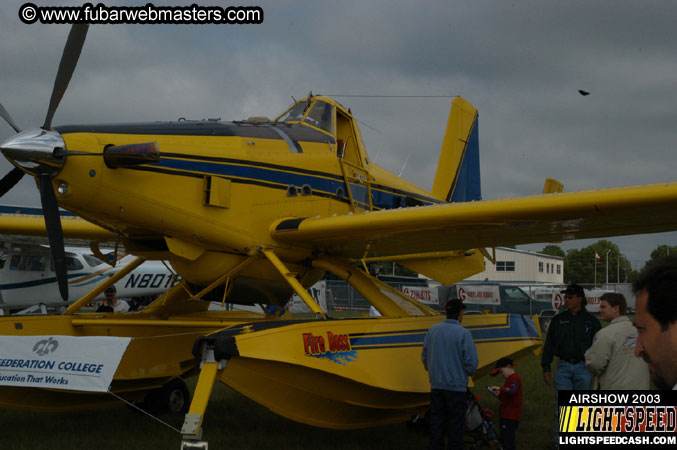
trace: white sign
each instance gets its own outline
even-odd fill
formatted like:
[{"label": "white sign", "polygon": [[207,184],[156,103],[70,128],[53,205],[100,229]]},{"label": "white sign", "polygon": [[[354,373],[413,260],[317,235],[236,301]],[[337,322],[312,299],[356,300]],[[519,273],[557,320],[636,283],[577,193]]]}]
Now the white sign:
[{"label": "white sign", "polygon": [[419,286],[403,286],[401,291],[405,294],[425,304],[432,305],[439,305],[438,294],[437,289],[430,289],[429,287]]},{"label": "white sign", "polygon": [[[586,309],[590,312],[598,312],[601,300],[601,296],[605,293],[610,291],[599,289],[592,290],[584,289],[585,295],[587,302]],[[565,294],[562,294],[558,291],[554,291],[552,298],[552,303],[555,310],[559,310],[564,303],[563,299]]]},{"label": "white sign", "polygon": [[586,297],[587,302],[586,309],[590,312],[599,312],[599,309],[601,301],[601,297],[604,293],[612,291],[608,291],[599,289],[595,290],[590,290],[584,289]]},{"label": "white sign", "polygon": [[0,385],[9,386],[35,387],[82,391],[101,392],[107,391],[123,355],[131,339],[118,337],[78,337],[54,335],[56,336],[0,336]]},{"label": "white sign", "polygon": [[[323,310],[327,311],[326,280],[322,280],[315,283],[314,285],[307,289],[308,292]],[[303,300],[297,294],[293,294],[291,305],[289,305],[289,310],[293,313],[311,312],[310,310]]]},{"label": "white sign", "polygon": [[499,286],[495,285],[458,285],[457,289],[458,291],[458,296],[464,303],[471,304],[496,305],[500,305],[500,295]]}]

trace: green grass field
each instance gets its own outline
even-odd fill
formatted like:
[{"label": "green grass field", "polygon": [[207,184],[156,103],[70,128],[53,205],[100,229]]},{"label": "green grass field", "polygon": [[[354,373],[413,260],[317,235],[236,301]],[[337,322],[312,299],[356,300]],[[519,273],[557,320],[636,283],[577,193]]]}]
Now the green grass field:
[{"label": "green grass field", "polygon": [[[427,430],[408,428],[405,423],[363,430],[342,431],[321,429],[296,423],[276,415],[217,382],[205,417],[203,438],[208,441],[210,449],[384,449],[425,449],[428,444]],[[181,439],[180,433],[141,413],[136,412],[121,404],[115,407],[90,411],[59,413],[37,413],[22,411],[0,410],[0,449],[14,450],[91,448],[106,449],[178,449]],[[554,410],[554,391],[543,383],[538,356],[532,355],[520,361],[516,369],[524,384],[524,415],[517,433],[517,446],[527,449],[542,449],[551,446]],[[481,405],[497,411],[498,401],[485,390],[487,384],[503,385],[504,379],[498,377],[481,380],[473,391],[482,396]],[[183,417],[163,416],[159,418],[177,429],[181,428]],[[193,387],[195,380],[190,380],[189,385]],[[498,418],[494,429],[498,430]]]}]

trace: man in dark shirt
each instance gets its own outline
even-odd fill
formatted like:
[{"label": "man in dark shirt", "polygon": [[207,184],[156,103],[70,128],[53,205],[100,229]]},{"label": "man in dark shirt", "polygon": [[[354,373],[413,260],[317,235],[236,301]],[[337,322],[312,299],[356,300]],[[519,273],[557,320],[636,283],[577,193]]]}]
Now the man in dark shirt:
[{"label": "man in dark shirt", "polygon": [[[558,390],[587,390],[591,388],[592,374],[587,370],[585,362],[585,353],[592,344],[594,335],[601,329],[601,322],[585,309],[586,302],[584,289],[576,284],[571,284],[562,292],[567,310],[556,315],[550,323],[544,345],[541,364],[545,383],[549,385],[554,380],[556,399]],[[558,446],[558,412],[556,404],[554,431],[555,446]],[[553,380],[551,367],[553,356],[557,356],[559,359],[556,372]]]}]

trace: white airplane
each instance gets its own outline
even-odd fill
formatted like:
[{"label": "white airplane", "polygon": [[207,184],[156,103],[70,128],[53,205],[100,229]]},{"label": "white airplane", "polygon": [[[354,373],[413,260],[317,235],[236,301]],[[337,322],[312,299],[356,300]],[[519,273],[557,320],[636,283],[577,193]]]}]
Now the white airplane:
[{"label": "white airplane", "polygon": [[[114,267],[96,257],[89,248],[77,247],[66,247],[66,256],[69,287],[69,298],[64,302],[59,293],[49,246],[26,243],[20,244],[5,242],[5,247],[0,250],[0,310],[16,310],[38,305],[63,307],[77,300],[89,292],[94,287],[126,265],[134,256],[126,256],[118,261]],[[157,296],[176,284],[176,278],[161,261],[146,261],[135,270],[125,276],[115,284],[118,298]],[[101,300],[105,297],[101,294],[94,300]],[[44,313],[45,307],[38,307]]]}]

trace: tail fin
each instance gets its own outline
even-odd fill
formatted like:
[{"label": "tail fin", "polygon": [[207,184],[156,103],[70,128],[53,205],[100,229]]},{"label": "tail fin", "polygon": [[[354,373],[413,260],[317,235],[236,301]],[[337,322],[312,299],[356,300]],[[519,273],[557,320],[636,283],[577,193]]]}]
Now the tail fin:
[{"label": "tail fin", "polygon": [[545,181],[543,189],[543,194],[556,193],[562,193],[564,185],[559,181],[555,179],[547,177]]},{"label": "tail fin", "polygon": [[432,195],[447,202],[463,202],[475,200],[481,200],[481,188],[479,158],[478,119],[477,109],[465,99],[458,97],[453,100],[441,151],[432,191]]},{"label": "tail fin", "polygon": [[[433,196],[447,202],[462,202],[481,200],[481,189],[479,159],[478,116],[477,109],[465,99],[458,97],[453,100],[441,151],[432,191]],[[400,260],[399,264],[425,275],[443,284],[452,284],[484,270],[484,255],[479,251],[447,252],[454,253],[437,258]]]}]

